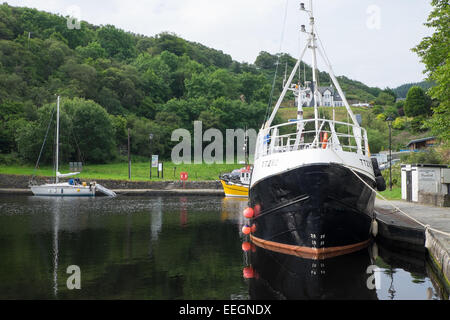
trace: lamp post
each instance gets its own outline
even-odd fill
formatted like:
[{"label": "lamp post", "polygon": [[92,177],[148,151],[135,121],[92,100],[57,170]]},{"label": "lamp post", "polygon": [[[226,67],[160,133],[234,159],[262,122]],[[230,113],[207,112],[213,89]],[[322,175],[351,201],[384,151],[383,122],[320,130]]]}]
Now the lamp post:
[{"label": "lamp post", "polygon": [[150,160],[150,166],[149,177],[151,181],[152,175],[152,156],[151,143],[153,139],[153,135],[151,132],[149,135],[149,144]]},{"label": "lamp post", "polygon": [[388,122],[389,130],[389,181],[390,191],[392,191],[392,121],[394,120],[393,118],[389,116],[386,120]]}]

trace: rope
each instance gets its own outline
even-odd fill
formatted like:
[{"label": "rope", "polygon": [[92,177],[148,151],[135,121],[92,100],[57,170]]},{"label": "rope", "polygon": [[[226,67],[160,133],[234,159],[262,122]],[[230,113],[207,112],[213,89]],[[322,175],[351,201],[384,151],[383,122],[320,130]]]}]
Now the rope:
[{"label": "rope", "polygon": [[40,160],[44,149],[49,132],[50,127],[52,123],[53,116],[55,109],[53,109],[51,114],[49,124],[47,128],[46,133],[43,144],[42,144],[38,159],[35,166],[32,176],[31,181],[33,181],[35,177],[37,169],[39,165]]},{"label": "rope", "polygon": [[373,188],[365,181],[351,168],[349,168],[360,180],[380,197],[387,202],[394,208],[399,212],[401,213],[418,224],[425,228],[426,231],[431,230],[442,234],[450,237],[450,233],[439,230],[434,228],[429,225],[427,225],[412,217],[398,207],[392,203],[382,195]]},{"label": "rope", "polygon": [[[359,179],[368,187],[373,191],[377,194],[376,195],[380,197],[395,209],[404,215],[424,228],[426,233],[429,230],[431,230],[444,235],[450,237],[450,233],[439,230],[434,228],[429,225],[423,223],[411,216],[392,203],[382,195],[365,181],[355,172],[353,168],[347,167],[347,168],[351,170],[354,175]],[[344,163],[343,159],[341,158],[337,152],[335,152],[336,156]],[[335,151],[334,149],[331,150]]]}]

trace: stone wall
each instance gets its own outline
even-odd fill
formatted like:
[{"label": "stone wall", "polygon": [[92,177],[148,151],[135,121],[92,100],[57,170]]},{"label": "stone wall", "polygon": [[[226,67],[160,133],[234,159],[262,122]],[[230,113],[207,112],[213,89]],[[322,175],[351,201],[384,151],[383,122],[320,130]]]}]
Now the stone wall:
[{"label": "stone wall", "polygon": [[419,192],[418,202],[422,204],[435,205],[433,206],[444,207],[450,207],[450,195],[448,194],[446,195],[433,193]]},{"label": "stone wall", "polygon": [[[180,181],[131,181],[109,180],[95,180],[98,183],[110,189],[116,190],[121,189],[153,189],[160,190],[183,189],[183,183]],[[31,176],[13,175],[8,175],[0,174],[0,189],[27,189]],[[184,184],[186,189],[209,189],[220,190],[222,187],[220,181],[188,181]],[[43,177],[38,177],[35,179],[38,184],[48,183],[53,181],[53,178]],[[94,180],[86,179],[89,181],[94,181]]]}]

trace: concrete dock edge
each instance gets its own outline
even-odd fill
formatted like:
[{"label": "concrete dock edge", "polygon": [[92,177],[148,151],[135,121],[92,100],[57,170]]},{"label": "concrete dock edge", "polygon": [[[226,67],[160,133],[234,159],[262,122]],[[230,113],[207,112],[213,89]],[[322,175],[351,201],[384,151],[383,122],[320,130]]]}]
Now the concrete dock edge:
[{"label": "concrete dock edge", "polygon": [[[450,292],[450,255],[447,249],[449,240],[448,237],[443,236],[433,231],[427,230],[426,235],[426,245],[430,255],[430,259],[432,263],[438,274],[443,281],[446,288],[447,292]],[[447,242],[447,246],[445,245]]]}]

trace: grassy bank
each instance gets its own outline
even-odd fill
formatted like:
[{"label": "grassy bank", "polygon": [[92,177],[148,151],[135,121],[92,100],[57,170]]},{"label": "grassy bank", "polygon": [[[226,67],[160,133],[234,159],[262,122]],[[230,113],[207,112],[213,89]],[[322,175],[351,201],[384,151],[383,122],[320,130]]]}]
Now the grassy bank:
[{"label": "grassy bank", "polygon": [[391,192],[388,186],[386,191],[379,193],[382,195],[387,199],[390,200],[401,200],[401,187],[395,186],[394,185]]},{"label": "grassy bank", "polygon": [[[170,162],[164,162],[164,180],[173,181],[179,180],[181,172],[188,172],[190,181],[194,181],[217,180],[221,173],[229,172],[235,169],[243,167],[243,165],[235,164],[231,164],[197,165],[193,164],[189,165],[176,165]],[[84,167],[82,172],[78,177],[82,179],[128,180],[128,163],[112,163],[114,164],[94,165],[88,165]],[[133,162],[131,168],[132,181],[149,181],[149,162]],[[0,174],[27,175],[31,176],[34,171],[33,166],[7,165],[0,165]],[[52,166],[44,166],[35,172],[37,176],[54,176],[54,171]],[[156,168],[152,168],[152,181],[161,181],[161,175],[158,180]],[[59,172],[66,173],[70,172],[69,166],[62,166]]]}]

